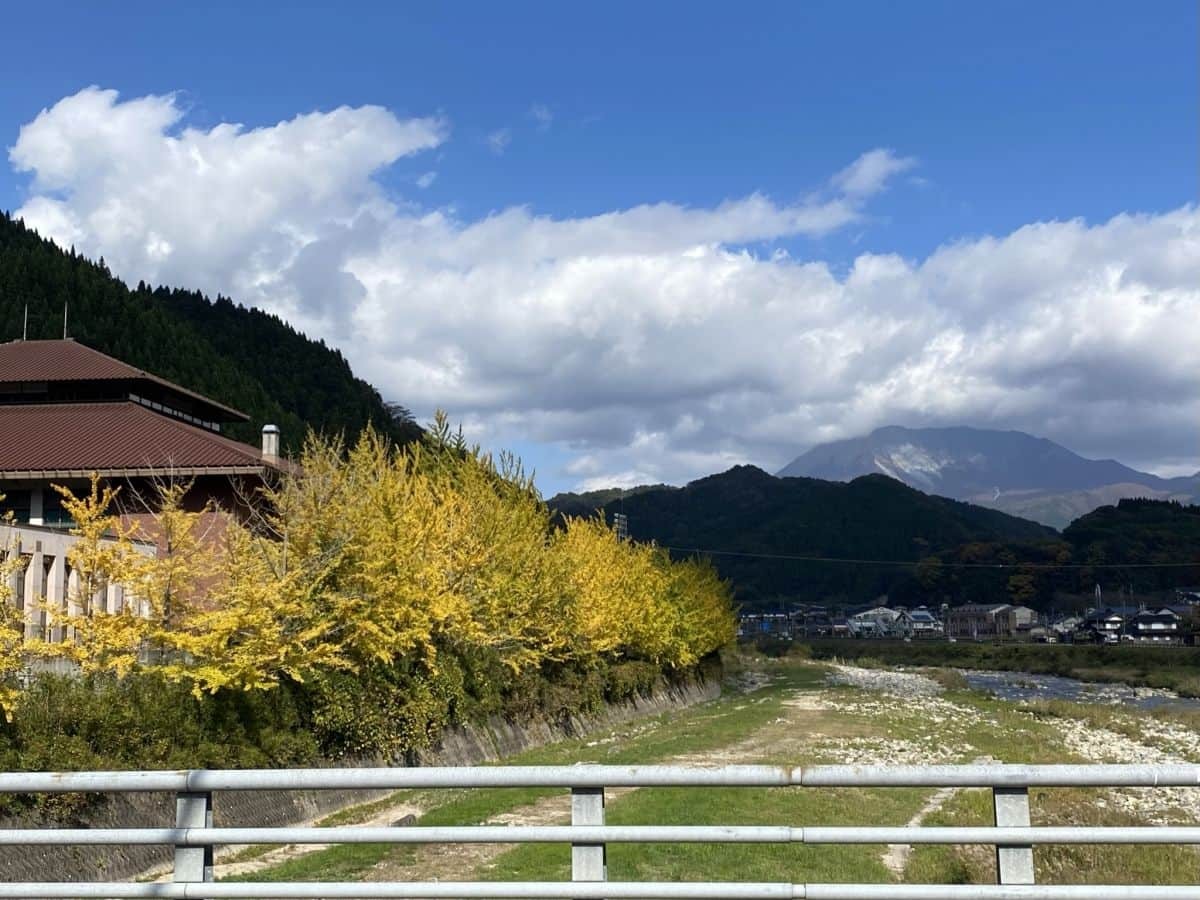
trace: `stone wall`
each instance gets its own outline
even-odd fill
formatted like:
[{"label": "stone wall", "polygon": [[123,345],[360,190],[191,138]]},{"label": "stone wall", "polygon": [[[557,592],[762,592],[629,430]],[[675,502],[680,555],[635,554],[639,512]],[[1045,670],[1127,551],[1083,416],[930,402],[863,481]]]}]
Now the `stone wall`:
[{"label": "stone wall", "polygon": [[[719,696],[720,686],[716,680],[695,678],[625,703],[611,705],[597,715],[572,717],[556,722],[537,720],[521,723],[497,717],[486,722],[448,729],[435,749],[420,755],[419,765],[462,766],[493,762],[531,748],[609,728],[631,720],[687,707]],[[170,847],[4,847],[0,847],[0,881],[120,881],[171,863]],[[248,791],[217,793],[214,798],[214,824],[218,826],[282,826],[307,823],[343,808],[386,796],[390,791]],[[174,823],[174,795],[160,793],[112,794],[72,827],[163,827]],[[34,827],[48,823],[33,816],[0,819],[0,828]]]}]

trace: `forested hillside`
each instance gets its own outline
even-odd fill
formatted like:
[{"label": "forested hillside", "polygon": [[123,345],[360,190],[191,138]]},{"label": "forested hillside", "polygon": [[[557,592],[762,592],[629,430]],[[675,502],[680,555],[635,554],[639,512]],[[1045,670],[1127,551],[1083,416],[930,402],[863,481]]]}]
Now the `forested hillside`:
[{"label": "forested hillside", "polygon": [[945,598],[999,596],[1045,609],[1072,605],[1072,596],[1091,603],[1096,584],[1101,586],[1103,596],[1116,603],[1131,593],[1138,602],[1164,602],[1176,588],[1200,584],[1200,508],[1171,501],[1124,499],[1114,506],[1104,506],[1083,516],[1064,529],[1060,539],[1043,543],[972,542],[928,560],[917,570],[917,590]]},{"label": "forested hillside", "polygon": [[310,427],[321,432],[357,435],[369,421],[395,440],[408,441],[420,432],[403,408],[387,404],[373,386],[355,377],[341,352],[298,332],[280,318],[220,297],[213,301],[196,291],[139,285],[132,290],[108,271],[102,260],[94,262],[60,248],[5,214],[0,216],[0,341],[20,338],[27,306],[29,339],[62,337],[64,303],[69,303],[69,335],[85,344],[248,413],[252,422],[226,426],[226,434],[256,444],[258,428],[269,421],[280,426],[285,446],[295,450]]},{"label": "forested hillside", "polygon": [[[653,541],[685,554],[688,548],[720,552],[711,558],[722,575],[732,581],[738,599],[745,605],[765,605],[784,599],[839,599],[850,602],[868,600],[912,582],[912,567],[881,564],[844,564],[783,558],[796,556],[915,562],[973,541],[998,542],[1046,541],[1057,536],[1052,529],[995,511],[922,493],[886,476],[866,476],[847,483],[801,478],[776,478],[752,466],[742,466],[675,488],[666,487],[630,493],[604,507],[606,513],[625,512],[632,538]],[[556,508],[560,498],[549,501]]]},{"label": "forested hillside", "polygon": [[634,486],[628,489],[620,488],[611,488],[577,493],[571,492],[559,493],[547,502],[552,508],[563,516],[588,517],[593,516],[597,510],[613,505],[614,511],[621,512],[619,501],[625,498],[650,491],[669,490],[671,486],[664,484]]},{"label": "forested hillside", "polygon": [[[777,478],[747,465],[690,483],[682,488],[661,486],[620,492],[603,507],[608,516],[624,511],[632,538],[654,540],[682,557],[696,550],[709,553],[721,576],[731,580],[738,601],[748,608],[772,608],[798,601],[850,604],[869,602],[886,593],[893,603],[1015,602],[1045,609],[1087,605],[1099,583],[1106,598],[1129,596],[1148,603],[1169,600],[1175,588],[1200,584],[1200,507],[1159,500],[1124,500],[1082,516],[1061,532],[987,508],[924,494],[884,475],[868,475],[847,483],[803,478]],[[548,501],[566,515],[579,506],[578,495],[561,495]]]}]

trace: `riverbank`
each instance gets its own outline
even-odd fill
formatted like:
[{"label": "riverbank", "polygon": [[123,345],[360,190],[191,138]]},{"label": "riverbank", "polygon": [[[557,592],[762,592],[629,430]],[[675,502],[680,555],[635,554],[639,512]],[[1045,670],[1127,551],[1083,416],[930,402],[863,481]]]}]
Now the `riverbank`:
[{"label": "riverbank", "polygon": [[[1165,713],[1082,705],[1012,703],[944,684],[932,675],[790,659],[742,661],[755,676],[742,679],[746,690],[685,711],[581,741],[571,741],[506,760],[515,764],[604,763],[763,764],[1021,762],[1200,761],[1200,735],[1193,724]],[[993,852],[984,847],[689,845],[612,845],[607,858],[611,880],[837,881],[954,883],[994,881]],[[609,824],[990,825],[990,795],[975,790],[717,788],[694,790],[648,788],[607,792]],[[560,845],[375,847],[369,849],[336,847],[245,876],[260,881],[297,879],[406,880],[549,880],[570,878],[570,849]],[[1200,790],[1054,790],[1033,791],[1033,824],[1105,825],[1195,822]],[[1036,848],[1039,883],[1192,883],[1199,860],[1193,848]],[[392,799],[421,807],[415,824],[566,824],[570,815],[565,791],[479,790],[409,793]],[[379,810],[366,809],[356,821],[367,821]]]},{"label": "riverbank", "polygon": [[[536,714],[521,719],[497,715],[445,729],[434,746],[419,755],[414,764],[455,766],[487,764],[550,744],[587,735],[608,734],[615,728],[636,728],[641,720],[656,720],[718,697],[722,683],[716,669],[710,666],[708,678],[701,671],[670,681],[660,681],[654,688],[582,713],[554,715]],[[133,877],[154,880],[170,870],[171,848],[157,845],[74,847],[27,847],[13,846],[0,847],[0,876],[10,880],[21,877],[34,881],[118,879]],[[217,826],[262,825],[310,825],[337,818],[347,806],[366,803],[382,826],[422,811],[384,802],[390,792],[364,790],[360,791],[253,791],[217,793],[214,799],[214,819]],[[169,794],[136,792],[116,795],[94,795],[92,804],[73,807],[72,824],[94,827],[161,827],[173,820],[174,800]],[[218,855],[223,860],[253,861],[271,851],[276,859],[286,859],[312,850],[225,847]],[[52,811],[36,809],[0,818],[0,827],[43,827],[59,824]],[[319,760],[319,766],[354,764],[350,761]],[[262,866],[249,865],[245,872]]]},{"label": "riverbank", "polygon": [[807,639],[795,641],[792,646],[816,659],[876,662],[880,664],[1007,671],[1063,676],[1091,682],[1104,682],[1171,690],[1183,697],[1200,697],[1200,647],[1128,645],[1096,645],[951,642],[941,640],[905,641],[846,639]]}]

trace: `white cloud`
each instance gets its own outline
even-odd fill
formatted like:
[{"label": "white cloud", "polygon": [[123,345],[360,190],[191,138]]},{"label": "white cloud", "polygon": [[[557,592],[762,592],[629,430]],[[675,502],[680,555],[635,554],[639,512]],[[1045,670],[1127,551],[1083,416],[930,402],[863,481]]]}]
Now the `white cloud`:
[{"label": "white cloud", "polygon": [[510,144],[512,139],[511,129],[507,128],[501,128],[490,133],[486,136],[485,141],[491,151],[497,155],[502,155]]},{"label": "white cloud", "polygon": [[529,109],[529,116],[534,120],[539,131],[547,131],[553,123],[554,115],[547,105],[540,103],[536,103]]},{"label": "white cloud", "polygon": [[427,189],[432,186],[436,179],[438,173],[435,171],[428,171],[417,177],[415,181],[416,185],[422,189]]},{"label": "white cloud", "polygon": [[247,130],[236,124],[222,124],[208,130],[178,127],[184,115],[171,95],[118,101],[117,92],[91,87],[63,100],[22,127],[9,157],[16,170],[33,173],[33,195],[20,212],[32,225],[64,242],[111,256],[115,272],[140,273],[172,283],[216,285],[246,298],[270,296],[273,283],[315,243],[336,233],[355,232],[365,211],[384,203],[373,174],[401,158],[438,146],[447,138],[448,124],[439,117],[400,120],[382,107],[339,108],[329,112],[301,115],[273,126]]},{"label": "white cloud", "polygon": [[890,179],[895,175],[913,168],[916,164],[916,160],[910,157],[898,157],[891,149],[879,148],[863,154],[853,163],[835,175],[832,180],[833,185],[851,197],[863,199],[868,198],[882,191]]},{"label": "white cloud", "polygon": [[442,209],[424,210],[387,197],[372,176],[396,160],[442,143],[448,128],[439,118],[403,120],[371,106],[305,115],[267,128],[188,129],[173,97],[118,101],[114,93],[90,89],[59,103],[24,128],[10,153],[13,165],[32,174],[33,191],[19,214],[44,232],[105,260],[125,278],[186,284],[266,307],[341,346],[360,373],[423,417],[440,405],[466,421],[476,439],[503,434],[559,444],[574,457],[565,474],[579,485],[687,479],[745,461],[776,467],[811,443],[860,433],[878,425],[963,423],[1020,428],[1061,440],[1073,449],[1177,468],[1195,460],[1194,423],[1200,419],[1200,315],[1200,214],[1193,205],[1162,214],[1122,215],[1097,225],[1076,221],[1034,223],[1010,234],[949,243],[922,260],[862,252],[847,271],[761,247],[765,241],[824,234],[868,219],[866,203],[915,163],[886,150],[871,150],[833,177],[818,197],[790,204],[756,194],[701,209],[658,202],[583,218],[553,218],[519,207],[467,222]]}]

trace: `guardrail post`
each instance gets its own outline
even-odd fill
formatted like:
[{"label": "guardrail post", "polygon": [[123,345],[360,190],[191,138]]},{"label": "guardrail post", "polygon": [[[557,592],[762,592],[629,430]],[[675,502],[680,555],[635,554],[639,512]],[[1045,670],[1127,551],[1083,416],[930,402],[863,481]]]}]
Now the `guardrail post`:
[{"label": "guardrail post", "polygon": [[[1035,884],[1032,845],[996,846],[998,883],[1004,885]],[[1028,790],[1024,787],[1011,788],[993,787],[994,820],[997,827],[1029,827],[1031,823]]]},{"label": "guardrail post", "polygon": [[[572,881],[606,881],[606,846],[602,844],[588,844],[572,843]],[[605,825],[604,788],[571,788],[572,810],[572,826],[601,826]]]},{"label": "guardrail post", "polygon": [[[213,845],[189,846],[176,845],[174,849],[174,863],[173,882],[213,882]],[[176,828],[211,828],[213,824],[212,817],[212,793],[178,793],[176,800]]]}]

